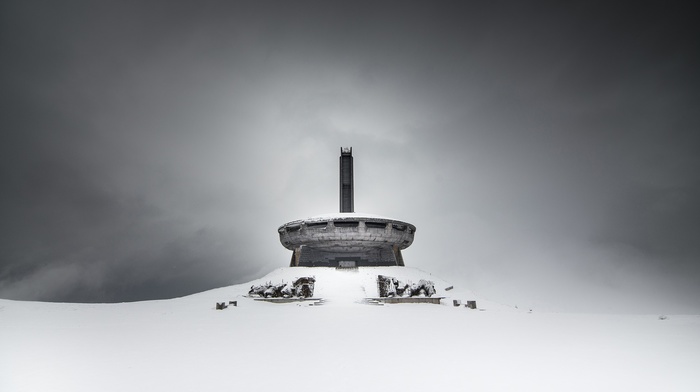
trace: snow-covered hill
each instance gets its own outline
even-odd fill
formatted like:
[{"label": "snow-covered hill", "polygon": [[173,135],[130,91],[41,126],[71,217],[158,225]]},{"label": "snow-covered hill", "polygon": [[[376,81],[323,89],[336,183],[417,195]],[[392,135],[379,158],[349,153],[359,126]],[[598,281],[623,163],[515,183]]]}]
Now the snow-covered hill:
[{"label": "snow-covered hill", "polygon": [[[700,391],[700,315],[670,315],[663,320],[657,315],[611,315],[544,313],[507,307],[486,301],[459,287],[446,291],[450,284],[417,269],[394,267],[381,267],[344,271],[321,268],[281,268],[249,284],[225,287],[177,299],[117,304],[80,304],[27,302],[0,300],[0,391],[241,391],[352,391],[483,390],[581,391],[658,390]],[[438,296],[445,297],[441,304],[389,304],[378,307],[361,303],[362,297],[376,297],[376,274],[384,274],[404,281],[433,280]],[[312,302],[272,303],[257,301],[245,296],[252,284],[287,282],[303,275],[316,277],[315,296],[326,300],[322,306],[311,306]],[[479,310],[452,306],[452,300],[477,300]],[[239,306],[215,311],[215,303],[236,300]]]}]

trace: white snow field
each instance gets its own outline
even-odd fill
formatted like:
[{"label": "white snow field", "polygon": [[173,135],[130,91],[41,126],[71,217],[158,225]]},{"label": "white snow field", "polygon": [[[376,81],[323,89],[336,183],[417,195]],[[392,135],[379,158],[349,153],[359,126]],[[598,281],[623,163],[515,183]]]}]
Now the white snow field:
[{"label": "white snow field", "polygon": [[[700,316],[692,315],[634,315],[542,313],[493,304],[459,288],[445,292],[449,284],[425,272],[405,267],[378,267],[344,271],[327,268],[283,268],[249,284],[225,287],[177,299],[115,304],[44,303],[0,300],[0,391],[357,391],[700,391]],[[434,281],[438,296],[446,297],[441,304],[387,304],[382,306],[359,303],[360,298],[377,296],[376,275],[381,274],[415,282],[422,278]],[[299,276],[316,276],[315,296],[326,300],[322,306],[312,306],[312,302],[268,303],[245,297],[252,284],[288,282]],[[477,300],[478,310],[453,306],[452,299]],[[238,301],[238,306],[215,311],[215,302]]]}]

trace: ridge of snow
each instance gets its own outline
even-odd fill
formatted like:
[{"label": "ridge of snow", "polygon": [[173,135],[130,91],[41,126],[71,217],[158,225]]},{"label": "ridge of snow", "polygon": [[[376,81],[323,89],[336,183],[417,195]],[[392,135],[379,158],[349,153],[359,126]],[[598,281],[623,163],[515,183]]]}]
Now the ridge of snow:
[{"label": "ridge of snow", "polygon": [[[0,390],[4,392],[35,391],[97,391],[154,390],[158,391],[227,390],[381,391],[385,390],[608,391],[700,390],[700,315],[687,316],[576,314],[531,312],[504,307],[475,297],[466,289],[445,290],[447,281],[410,267],[361,267],[356,270],[338,270],[331,268],[280,268],[257,280],[173,299],[115,304],[46,303],[0,300]],[[374,277],[380,273],[400,279],[432,279],[440,296],[446,296],[442,306],[429,304],[392,304],[373,306],[356,303],[357,298],[371,293]],[[279,304],[258,301],[245,297],[250,286],[257,282],[287,280],[309,275],[315,275],[317,295],[329,299],[323,306],[310,306],[307,302]],[[476,299],[480,310],[452,306],[452,299]],[[238,306],[215,311],[215,302],[238,301]]]}]

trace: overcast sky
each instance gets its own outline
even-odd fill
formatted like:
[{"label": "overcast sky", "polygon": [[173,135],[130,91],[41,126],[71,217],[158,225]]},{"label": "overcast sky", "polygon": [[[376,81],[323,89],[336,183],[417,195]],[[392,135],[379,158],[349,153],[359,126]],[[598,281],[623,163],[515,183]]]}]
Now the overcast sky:
[{"label": "overcast sky", "polygon": [[106,302],[169,298],[254,279],[289,263],[291,253],[280,245],[276,228],[288,221],[338,210],[338,148],[353,146],[355,166],[355,210],[401,219],[418,226],[414,244],[404,252],[405,265],[425,270],[486,297],[513,305],[582,311],[700,312],[700,120],[699,47],[697,21],[689,10],[665,1],[613,7],[610,2],[550,3],[473,1],[437,2],[306,2],[4,1],[0,3],[0,298],[28,300]]}]

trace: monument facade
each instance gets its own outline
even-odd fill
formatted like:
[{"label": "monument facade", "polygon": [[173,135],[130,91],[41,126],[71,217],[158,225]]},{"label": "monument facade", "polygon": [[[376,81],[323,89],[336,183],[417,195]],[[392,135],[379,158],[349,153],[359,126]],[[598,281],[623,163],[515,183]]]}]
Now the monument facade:
[{"label": "monument facade", "polygon": [[284,247],[292,251],[290,266],[325,267],[398,266],[405,266],[401,252],[412,244],[416,230],[414,225],[398,220],[375,215],[354,212],[354,181],[352,148],[341,148],[340,163],[340,212],[336,214],[329,214],[288,222],[278,228],[280,241]]}]

